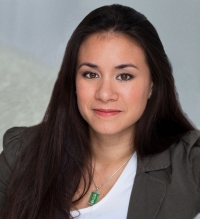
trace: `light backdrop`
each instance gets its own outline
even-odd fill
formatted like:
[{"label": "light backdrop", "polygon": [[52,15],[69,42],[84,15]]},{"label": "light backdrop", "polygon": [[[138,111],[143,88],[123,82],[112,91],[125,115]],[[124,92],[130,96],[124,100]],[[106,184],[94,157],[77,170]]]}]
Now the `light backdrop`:
[{"label": "light backdrop", "polygon": [[67,0],[33,0],[0,0],[0,142],[6,129],[15,126],[28,126],[36,124],[40,122],[44,114],[50,97],[54,82],[57,76],[66,44],[71,34],[74,29],[87,13],[96,8],[106,4],[118,3],[130,6],[145,14],[156,28],[160,36],[173,67],[176,84],[180,99],[181,104],[184,111],[196,126],[200,129],[200,25],[200,1],[196,0],[189,1],[183,0],[176,1],[172,0],[139,0],[107,1],[103,0],[99,1],[87,0],[82,1],[78,0],[73,1]]}]

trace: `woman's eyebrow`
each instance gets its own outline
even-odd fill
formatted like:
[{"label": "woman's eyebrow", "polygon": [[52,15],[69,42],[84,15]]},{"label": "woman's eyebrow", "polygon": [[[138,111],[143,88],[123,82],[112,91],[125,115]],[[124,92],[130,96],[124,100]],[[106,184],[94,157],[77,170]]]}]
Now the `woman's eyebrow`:
[{"label": "woman's eyebrow", "polygon": [[[116,65],[115,69],[123,69],[128,67],[132,67],[138,69],[137,66],[136,66],[132,64],[121,64],[117,66]],[[83,66],[86,66],[97,69],[98,67],[99,66],[88,62],[85,62],[81,64],[78,66],[78,70],[79,69]]]},{"label": "woman's eyebrow", "polygon": [[81,67],[85,65],[86,66],[93,68],[98,68],[98,66],[94,64],[87,62],[80,64],[78,67],[79,70]]},{"label": "woman's eyebrow", "polygon": [[138,69],[137,66],[136,66],[132,64],[122,64],[117,66],[114,68],[119,69],[123,69],[128,67],[132,67]]}]

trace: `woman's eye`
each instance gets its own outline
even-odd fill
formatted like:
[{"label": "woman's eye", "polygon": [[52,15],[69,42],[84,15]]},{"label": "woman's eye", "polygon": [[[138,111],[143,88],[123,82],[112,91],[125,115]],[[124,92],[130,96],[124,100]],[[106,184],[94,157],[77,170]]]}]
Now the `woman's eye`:
[{"label": "woman's eye", "polygon": [[121,73],[118,77],[117,75],[117,79],[123,81],[127,81],[133,78],[133,75],[125,73],[122,74]]},{"label": "woman's eye", "polygon": [[86,72],[82,75],[85,77],[91,79],[100,77],[99,76],[99,75],[95,73],[91,72]]}]

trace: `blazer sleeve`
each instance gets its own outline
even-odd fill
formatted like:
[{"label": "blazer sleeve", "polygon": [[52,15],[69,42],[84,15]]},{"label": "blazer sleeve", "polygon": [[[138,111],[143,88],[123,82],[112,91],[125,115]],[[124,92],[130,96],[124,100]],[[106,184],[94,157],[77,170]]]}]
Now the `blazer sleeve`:
[{"label": "blazer sleeve", "polygon": [[7,197],[7,191],[9,183],[16,165],[16,159],[18,155],[20,146],[20,142],[24,132],[25,128],[26,127],[15,127],[10,129],[4,134],[3,141],[3,151],[0,155],[0,215],[2,211]]},{"label": "blazer sleeve", "polygon": [[[186,144],[186,150],[188,155],[191,171],[192,169],[193,181],[195,183],[197,192],[199,194],[198,197],[199,197],[198,200],[200,200],[200,131],[196,130],[197,131],[192,131],[186,135],[184,140]],[[199,211],[200,213],[200,202],[198,206]]]},{"label": "blazer sleeve", "polygon": [[199,141],[197,141],[192,149],[190,154],[190,158],[192,166],[193,173],[194,177],[194,180],[197,186],[197,188],[200,194],[200,136],[198,140]]}]

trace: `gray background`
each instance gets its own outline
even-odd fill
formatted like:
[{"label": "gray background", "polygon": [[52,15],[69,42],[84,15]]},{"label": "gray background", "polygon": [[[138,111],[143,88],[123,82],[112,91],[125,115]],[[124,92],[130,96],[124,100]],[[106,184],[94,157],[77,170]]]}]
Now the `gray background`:
[{"label": "gray background", "polygon": [[157,29],[174,69],[174,75],[177,89],[182,107],[184,111],[196,126],[200,130],[200,75],[199,71],[200,67],[200,0],[129,0],[119,1],[103,0],[99,1],[87,0],[82,1],[78,0],[71,1],[67,0],[0,0],[0,141],[2,141],[2,137],[5,130],[13,126],[29,126],[40,122],[43,116],[49,100],[55,79],[59,70],[66,44],[71,34],[74,29],[85,15],[97,7],[108,4],[118,3],[130,6],[145,14]]}]

